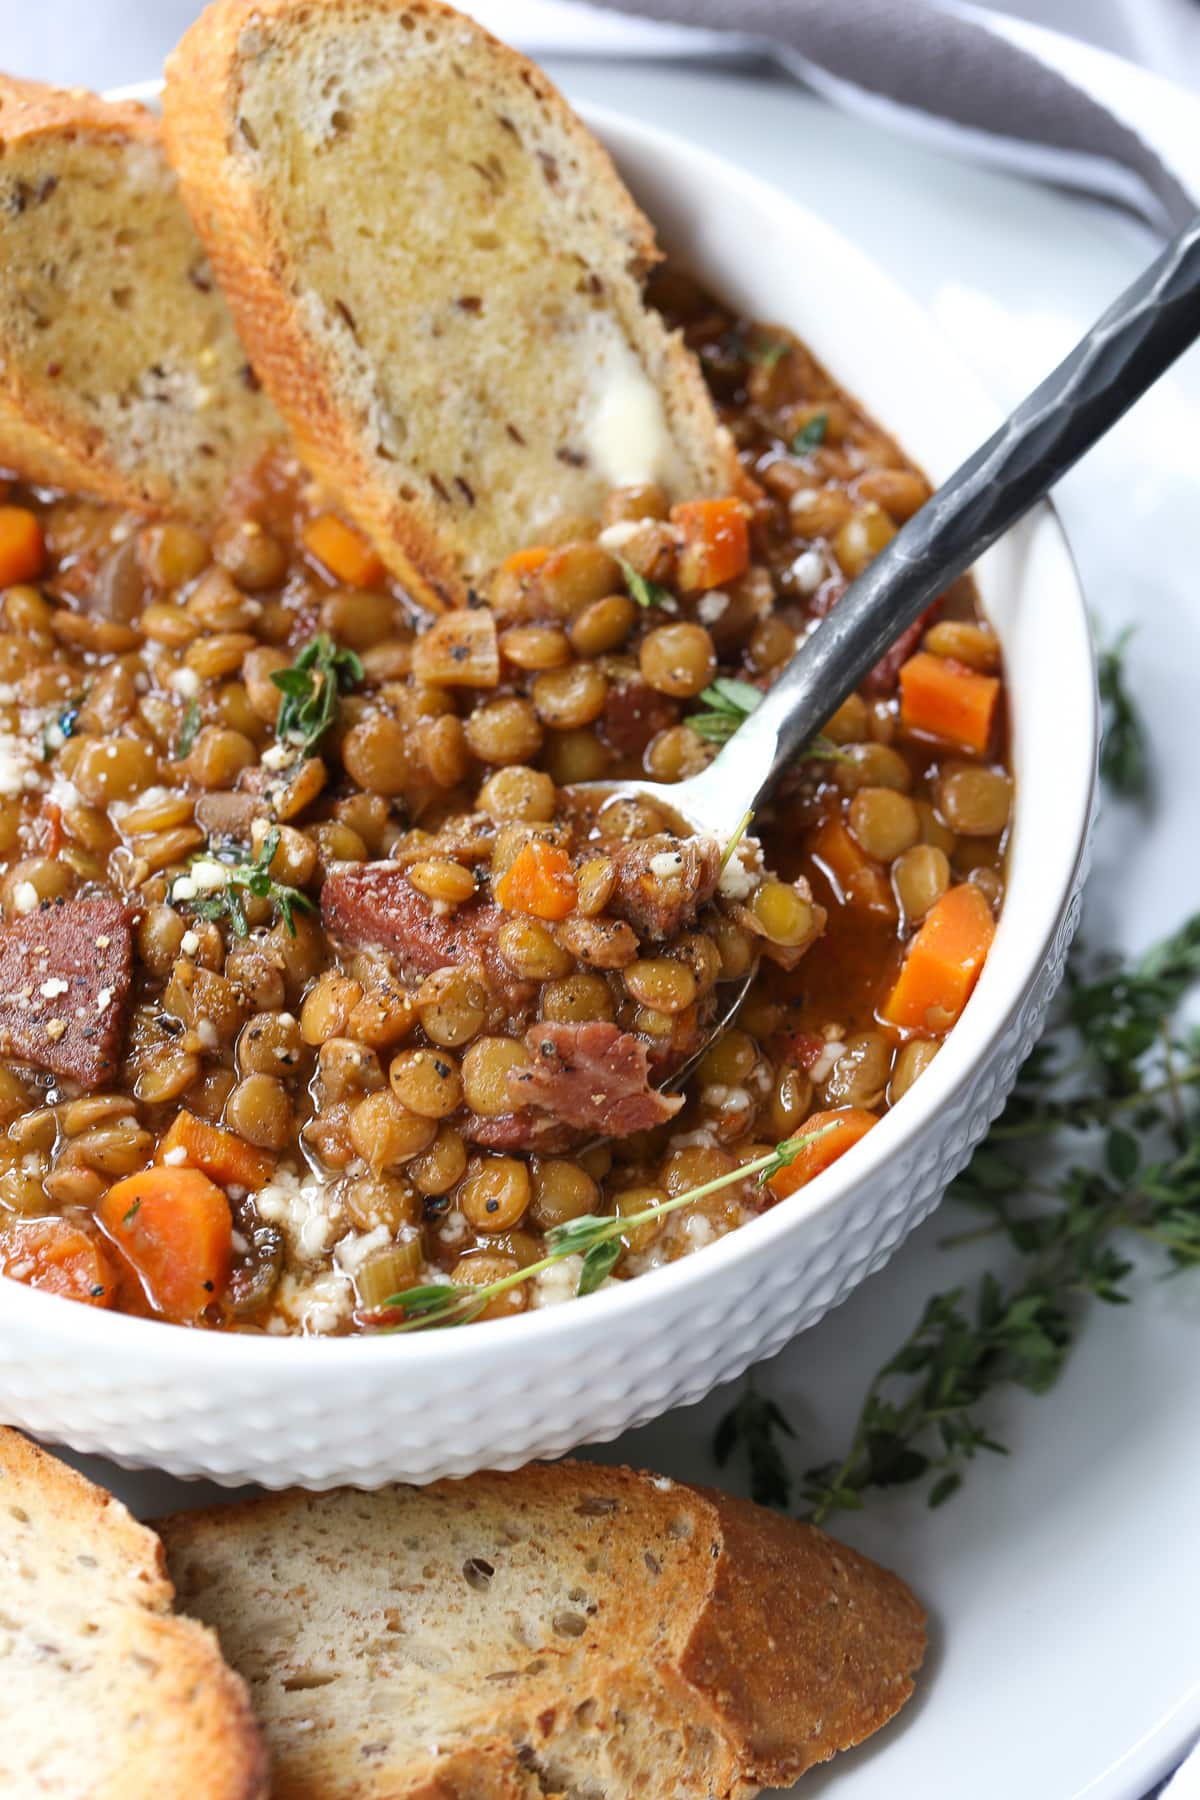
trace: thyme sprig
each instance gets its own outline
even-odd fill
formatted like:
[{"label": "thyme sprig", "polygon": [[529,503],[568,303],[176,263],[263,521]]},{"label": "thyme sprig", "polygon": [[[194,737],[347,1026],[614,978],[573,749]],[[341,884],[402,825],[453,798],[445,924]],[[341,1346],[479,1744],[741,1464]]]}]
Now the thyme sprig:
[{"label": "thyme sprig", "polygon": [[273,672],[270,679],[283,695],[275,727],[277,740],[295,749],[298,755],[311,756],[336,718],[340,696],[364,678],[364,666],[355,651],[341,648],[323,631],[304,645],[289,668]]},{"label": "thyme sprig", "polygon": [[546,1235],[547,1254],[523,1268],[478,1287],[452,1283],[425,1284],[400,1291],[383,1301],[382,1311],[405,1313],[404,1321],[387,1329],[398,1332],[463,1324],[475,1319],[497,1298],[574,1254],[583,1257],[575,1293],[581,1297],[596,1291],[610,1275],[623,1250],[622,1238],[644,1224],[660,1222],[663,1218],[714,1193],[757,1176],[758,1186],[792,1163],[806,1147],[835,1127],[829,1125],[778,1143],[773,1150],[696,1187],[632,1214],[584,1215],[552,1228]]},{"label": "thyme sprig", "polygon": [[200,860],[218,862],[226,872],[224,885],[189,901],[195,916],[211,921],[228,920],[235,935],[243,938],[250,934],[245,909],[245,896],[268,900],[274,907],[292,938],[296,935],[295,912],[316,912],[315,902],[301,890],[278,881],[270,874],[270,865],[279,846],[280,834],[278,827],[272,827],[265,835],[255,855],[246,861],[227,861],[224,856],[209,854]]},{"label": "thyme sprig", "polygon": [[737,1450],[744,1451],[748,1462],[751,1496],[759,1504],[786,1510],[791,1498],[792,1476],[776,1434],[795,1439],[796,1433],[779,1405],[757,1389],[751,1372],[740,1398],[718,1423],[713,1442],[714,1457],[719,1467],[724,1468]]}]

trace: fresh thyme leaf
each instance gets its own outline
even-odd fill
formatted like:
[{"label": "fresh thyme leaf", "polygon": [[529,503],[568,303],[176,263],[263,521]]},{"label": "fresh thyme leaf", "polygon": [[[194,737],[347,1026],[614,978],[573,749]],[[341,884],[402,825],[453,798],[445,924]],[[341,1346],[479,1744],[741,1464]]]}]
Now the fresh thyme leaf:
[{"label": "fresh thyme leaf", "polygon": [[608,1241],[595,1243],[585,1254],[576,1292],[582,1296],[596,1291],[610,1275],[621,1254],[622,1246],[619,1237],[611,1237]]},{"label": "fresh thyme leaf", "polygon": [[794,454],[804,455],[819,447],[824,441],[828,427],[828,413],[822,412],[814,415],[793,437],[791,447]]},{"label": "fresh thyme leaf", "polygon": [[750,360],[762,367],[773,369],[779,362],[792,353],[792,345],[786,341],[778,340],[763,340],[751,347],[748,353]]},{"label": "fresh thyme leaf", "polygon": [[275,880],[270,873],[270,865],[279,846],[280,834],[278,827],[272,827],[265,835],[255,855],[246,862],[227,862],[209,853],[206,860],[220,860],[226,871],[225,885],[190,901],[193,912],[199,917],[212,921],[228,919],[235,935],[241,937],[250,935],[244,903],[245,894],[271,902],[292,938],[296,936],[295,915],[297,911],[316,912],[316,906],[311,898],[301,890]]},{"label": "fresh thyme leaf", "polygon": [[185,710],[174,752],[176,759],[182,759],[188,756],[194,745],[201,724],[201,713],[197,699],[192,699]]},{"label": "fresh thyme leaf", "polygon": [[794,1429],[778,1405],[758,1391],[751,1376],[740,1398],[719,1422],[713,1440],[714,1455],[719,1467],[724,1468],[737,1450],[745,1453],[749,1469],[751,1498],[757,1503],[786,1511],[791,1502],[793,1479],[775,1436],[777,1432],[795,1438]]},{"label": "fresh thyme leaf", "polygon": [[122,1225],[130,1225],[138,1213],[142,1202],[140,1197],[134,1199],[122,1218]]},{"label": "fresh thyme leaf", "polygon": [[582,1215],[551,1228],[546,1235],[547,1244],[561,1255],[585,1254],[603,1240],[615,1222],[612,1215]]},{"label": "fresh thyme leaf", "polygon": [[328,635],[322,632],[309,641],[300,651],[291,667],[273,673],[270,680],[283,694],[275,729],[277,740],[295,747],[299,756],[312,754],[336,718],[340,696],[364,678],[362,661],[354,651],[338,647]]},{"label": "fresh thyme leaf", "polygon": [[852,762],[853,758],[839,746],[823,734],[817,734],[804,748],[795,754],[794,761],[812,760],[817,761]]},{"label": "fresh thyme leaf", "polygon": [[449,1309],[475,1290],[447,1283],[412,1286],[389,1298],[383,1302],[384,1309],[402,1309],[412,1317],[427,1317]]},{"label": "fresh thyme leaf", "polygon": [[675,600],[667,588],[644,577],[625,559],[617,557],[630,597],[642,608],[659,607],[665,610],[675,610]]},{"label": "fresh thyme leaf", "polygon": [[685,723],[702,738],[720,744],[728,742],[738,728],[763,699],[763,693],[750,683],[729,677],[719,677],[698,695],[703,709],[687,716]]},{"label": "fresh thyme leaf", "polygon": [[1103,713],[1100,765],[1102,777],[1116,793],[1126,797],[1138,797],[1145,793],[1148,781],[1148,740],[1143,720],[1128,691],[1125,676],[1125,654],[1133,628],[1126,628],[1108,648],[1101,648],[1098,657],[1098,684]]}]

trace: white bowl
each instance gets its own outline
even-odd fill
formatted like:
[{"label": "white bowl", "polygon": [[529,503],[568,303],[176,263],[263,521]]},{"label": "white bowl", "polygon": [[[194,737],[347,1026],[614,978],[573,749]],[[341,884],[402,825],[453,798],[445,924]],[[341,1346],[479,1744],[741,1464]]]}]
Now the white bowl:
[{"label": "white bowl", "polygon": [[[503,1321],[425,1335],[324,1340],[212,1334],[106,1313],[0,1280],[0,1416],[77,1449],[228,1483],[370,1485],[508,1467],[616,1435],[674,1406],[695,1401],[818,1320],[879,1266],[930,1211],[1002,1105],[1060,978],[1077,920],[1094,786],[1098,712],[1085,604],[1056,518],[1044,506],[985,559],[978,572],[985,606],[1003,642],[1011,688],[1017,803],[1005,904],[988,964],[961,1021],[922,1080],[861,1144],[798,1194],[716,1244],[666,1268],[583,1300]],[[819,218],[759,181],[680,140],[603,110],[587,111],[668,247],[719,294],[753,316],[790,325],[938,481],[999,423],[995,410],[929,320],[878,269]]]}]

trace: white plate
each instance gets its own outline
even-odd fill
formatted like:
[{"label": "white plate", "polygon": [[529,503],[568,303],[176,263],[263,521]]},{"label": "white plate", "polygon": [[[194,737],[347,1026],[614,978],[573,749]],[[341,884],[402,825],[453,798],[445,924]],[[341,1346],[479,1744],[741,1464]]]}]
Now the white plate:
[{"label": "white plate", "polygon": [[[874,1500],[866,1516],[837,1524],[848,1539],[904,1572],[930,1606],[934,1640],[917,1697],[896,1726],[796,1790],[811,1800],[1084,1800],[1137,1800],[1200,1732],[1200,1538],[1197,1532],[1200,1275],[1160,1287],[1145,1279],[1136,1306],[1094,1313],[1066,1379],[1044,1399],[1015,1394],[996,1410],[995,1427],[1015,1453],[974,1468],[964,1491],[936,1515],[908,1494]],[[866,248],[935,313],[1002,402],[1014,400],[1043,373],[1153,251],[1149,237],[1114,212],[930,154],[826,110],[788,86],[714,73],[612,65],[552,68],[573,96],[616,106],[694,138],[792,190]],[[1195,718],[1200,618],[1195,592],[1196,447],[1200,442],[1200,358],[1194,353],[1063,487],[1060,501],[1092,603],[1106,630],[1143,617],[1130,660],[1150,718],[1160,779],[1151,818],[1112,808],[1100,826],[1084,931],[1090,942],[1144,945],[1200,902]],[[797,1469],[842,1447],[868,1376],[902,1338],[928,1294],[970,1274],[981,1259],[939,1250],[946,1209],[848,1302],[765,1369],[761,1384],[783,1401],[801,1432]],[[686,1478],[714,1480],[710,1434],[729,1397],[718,1394],[599,1451]],[[146,1514],[197,1502],[198,1488],[73,1458]]]}]

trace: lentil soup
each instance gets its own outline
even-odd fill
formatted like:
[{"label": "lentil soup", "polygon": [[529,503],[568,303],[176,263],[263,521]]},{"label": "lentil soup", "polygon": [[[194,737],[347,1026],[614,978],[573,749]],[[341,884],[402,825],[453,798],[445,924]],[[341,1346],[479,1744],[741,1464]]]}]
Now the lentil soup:
[{"label": "lentil soup", "polygon": [[[638,773],[674,782],[711,760],[814,624],[928,495],[922,475],[788,332],[732,317],[682,274],[668,269],[653,281],[653,298],[695,350],[743,460],[742,494],[669,508],[652,485],[614,490],[602,518],[573,521],[555,542],[517,548],[480,604],[432,621],[417,618],[367,545],[282,452],[236,483],[210,533],[7,482],[0,514],[0,1253],[7,1276],[90,1305],[239,1331],[346,1333],[420,1324],[449,1279],[464,1317],[501,1317],[638,1275],[718,1238],[828,1166],[922,1075],[971,994],[1001,905],[1011,799],[1000,649],[964,580],[889,652],[735,845],[674,836],[669,818],[625,799],[585,812],[571,784]],[[661,1085],[706,1041],[728,982],[758,970],[732,1028],[708,1047],[682,1095]],[[610,1218],[603,1265],[588,1272],[571,1225]]]}]

